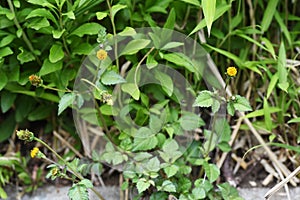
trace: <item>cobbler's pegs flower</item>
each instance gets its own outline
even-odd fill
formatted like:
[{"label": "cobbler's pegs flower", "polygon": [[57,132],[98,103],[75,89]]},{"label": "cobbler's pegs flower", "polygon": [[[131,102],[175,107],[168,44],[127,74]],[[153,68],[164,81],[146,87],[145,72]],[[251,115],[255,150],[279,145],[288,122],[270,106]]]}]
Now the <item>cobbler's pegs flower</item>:
[{"label": "cobbler's pegs flower", "polygon": [[36,158],[34,157],[41,158],[45,158],[46,156],[40,151],[38,147],[34,147],[31,151],[30,154],[32,158]]},{"label": "cobbler's pegs flower", "polygon": [[30,75],[29,78],[30,83],[34,86],[38,87],[42,85],[43,84],[43,80],[41,79],[42,78],[36,75]]},{"label": "cobbler's pegs flower", "polygon": [[58,175],[59,169],[56,167],[55,167],[51,169],[51,175],[54,176]]},{"label": "cobbler's pegs flower", "polygon": [[112,95],[105,91],[102,95],[102,99],[104,103],[106,103],[108,105],[113,105]]},{"label": "cobbler's pegs flower", "polygon": [[38,147],[35,147],[31,150],[30,155],[32,158],[36,157],[37,153],[38,155],[39,149]]},{"label": "cobbler's pegs flower", "polygon": [[26,129],[27,130],[21,130],[16,132],[17,135],[20,140],[24,140],[26,142],[31,142],[34,138],[34,134]]},{"label": "cobbler's pegs flower", "polygon": [[234,67],[228,67],[227,70],[226,74],[231,77],[235,77],[237,73],[237,69]]},{"label": "cobbler's pegs flower", "polygon": [[106,59],[107,55],[107,52],[105,50],[101,49],[97,51],[97,57],[99,60],[103,60]]}]

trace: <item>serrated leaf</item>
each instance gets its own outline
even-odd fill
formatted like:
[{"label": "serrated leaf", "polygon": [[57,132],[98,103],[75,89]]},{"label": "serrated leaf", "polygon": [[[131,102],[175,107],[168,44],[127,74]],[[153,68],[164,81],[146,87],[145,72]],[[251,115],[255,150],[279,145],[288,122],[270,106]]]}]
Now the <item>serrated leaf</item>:
[{"label": "serrated leaf", "polygon": [[153,157],[155,158],[151,158],[146,164],[147,169],[152,172],[158,172],[160,169],[160,163],[157,157]]},{"label": "serrated leaf", "polygon": [[176,192],[176,188],[174,184],[170,181],[169,180],[165,180],[162,185],[160,190],[168,192]]},{"label": "serrated leaf", "polygon": [[192,194],[194,195],[195,199],[198,199],[196,200],[200,199],[204,199],[206,196],[206,192],[204,188],[200,187],[197,187],[192,190]]},{"label": "serrated leaf", "polygon": [[82,37],[84,35],[97,35],[100,29],[101,29],[101,25],[97,23],[92,22],[90,23],[86,23],[82,25],[72,32],[71,35],[76,35],[80,37]]},{"label": "serrated leaf", "polygon": [[212,92],[205,90],[206,91],[201,91],[197,97],[193,105],[195,108],[195,106],[204,107],[208,107],[212,106],[213,103]]},{"label": "serrated leaf", "polygon": [[74,101],[76,97],[77,96],[73,93],[66,93],[68,94],[64,94],[61,98],[59,102],[58,109],[58,115],[60,115],[68,106],[72,105],[72,104]]},{"label": "serrated leaf", "polygon": [[138,194],[139,193],[140,194],[150,187],[150,183],[148,181],[141,179],[143,180],[139,179],[137,183]]},{"label": "serrated leaf", "polygon": [[172,96],[173,90],[173,82],[171,78],[171,77],[164,73],[157,70],[155,72],[155,78],[160,81],[161,86],[165,92],[166,92],[168,96]]},{"label": "serrated leaf", "polygon": [[208,31],[208,36],[210,36],[210,32],[213,21],[215,16],[216,6],[216,0],[202,0],[202,8],[206,23]]},{"label": "serrated leaf", "polygon": [[206,174],[210,183],[212,183],[217,180],[220,175],[220,169],[214,164],[204,164],[203,166]]},{"label": "serrated leaf", "polygon": [[62,60],[55,63],[51,63],[47,57],[44,61],[39,73],[40,76],[43,76],[50,73],[57,71],[62,69],[63,65],[63,64]]},{"label": "serrated leaf", "polygon": [[105,85],[113,85],[126,82],[125,79],[114,71],[110,70],[112,71],[107,71],[103,74],[101,78],[101,82]]},{"label": "serrated leaf", "polygon": [[144,39],[137,39],[130,41],[124,48],[121,53],[121,55],[131,55],[136,54],[139,50],[144,49],[146,48],[149,43],[150,45],[150,40]]},{"label": "serrated leaf", "polygon": [[150,115],[150,119],[149,126],[153,133],[158,133],[161,129],[163,124],[162,120],[158,118],[158,117],[154,115]]},{"label": "serrated leaf", "polygon": [[220,106],[220,102],[218,100],[214,99],[213,98],[212,108],[212,112],[215,113],[219,111]]},{"label": "serrated leaf", "polygon": [[134,137],[133,151],[144,150],[149,150],[155,148],[158,143],[158,141],[154,134],[152,133],[151,129],[145,127],[141,127],[137,132]]},{"label": "serrated leaf", "polygon": [[87,179],[84,179],[77,183],[78,184],[84,185],[86,188],[93,188],[93,185],[91,181]]},{"label": "serrated leaf", "polygon": [[140,94],[139,88],[133,83],[126,83],[121,85],[121,89],[125,92],[131,95],[135,100],[139,100]]},{"label": "serrated leaf", "polygon": [[89,196],[88,194],[87,187],[84,185],[80,184],[76,184],[74,185],[70,188],[68,192],[68,196],[70,199],[71,200],[89,200]]},{"label": "serrated leaf", "polygon": [[205,124],[203,120],[197,115],[193,113],[185,113],[179,120],[180,125],[184,130],[189,131],[194,130],[200,126],[204,125]]},{"label": "serrated leaf", "polygon": [[173,176],[179,171],[179,167],[177,165],[171,164],[173,165],[168,166],[163,169],[167,176],[169,178]]},{"label": "serrated leaf", "polygon": [[233,105],[236,111],[237,110],[238,110],[242,112],[248,111],[252,111],[252,109],[249,102],[246,98],[239,95],[237,95],[235,96],[236,100],[234,102],[233,100]]}]

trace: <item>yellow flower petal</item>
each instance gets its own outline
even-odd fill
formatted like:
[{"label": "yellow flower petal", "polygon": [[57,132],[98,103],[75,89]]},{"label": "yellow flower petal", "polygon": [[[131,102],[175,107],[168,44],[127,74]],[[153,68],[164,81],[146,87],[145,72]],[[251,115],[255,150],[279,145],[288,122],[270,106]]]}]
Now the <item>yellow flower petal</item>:
[{"label": "yellow flower petal", "polygon": [[234,67],[228,67],[227,69],[227,73],[226,74],[231,77],[235,77],[237,73],[237,69]]},{"label": "yellow flower petal", "polygon": [[105,50],[101,49],[98,51],[97,52],[97,58],[100,60],[104,60],[107,56],[107,52]]},{"label": "yellow flower petal", "polygon": [[38,147],[34,147],[31,151],[30,154],[32,158],[36,157],[36,156],[38,153],[39,152],[39,148]]}]

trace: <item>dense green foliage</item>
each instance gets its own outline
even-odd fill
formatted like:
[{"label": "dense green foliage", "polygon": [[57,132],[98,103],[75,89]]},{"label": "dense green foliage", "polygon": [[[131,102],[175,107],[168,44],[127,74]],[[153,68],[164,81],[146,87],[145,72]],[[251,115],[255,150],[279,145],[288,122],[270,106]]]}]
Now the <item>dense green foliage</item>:
[{"label": "dense green foliage", "polygon": [[[176,95],[176,87],[166,69],[162,70],[157,66],[166,65],[179,72],[190,85],[190,94],[197,100],[193,103],[195,109],[199,107],[206,112],[218,113],[222,104],[227,103],[227,112],[234,117],[234,110],[251,111],[247,115],[255,128],[270,137],[270,145],[289,150],[288,157],[300,151],[294,148],[300,139],[299,134],[299,69],[299,46],[300,14],[296,7],[297,1],[259,0],[246,1],[218,0],[123,0],[116,1],[91,0],[7,0],[0,3],[0,94],[1,100],[0,133],[0,142],[5,143],[12,137],[16,127],[39,129],[48,134],[62,128],[78,139],[71,121],[70,106],[75,109],[83,120],[93,125],[100,126],[110,140],[106,145],[102,156],[85,149],[93,161],[93,166],[100,170],[99,162],[106,162],[113,166],[126,163],[123,167],[124,182],[122,189],[136,187],[139,193],[137,197],[148,196],[152,199],[167,199],[170,194],[182,199],[239,199],[235,190],[227,183],[216,184],[216,180],[220,177],[220,170],[215,164],[215,150],[226,152],[231,150],[229,143],[231,133],[229,123],[223,119],[216,119],[213,123],[217,128],[210,130],[208,121],[191,112],[181,113],[180,102]],[[168,31],[152,31],[149,38],[138,35],[135,29],[143,27],[161,27],[180,32],[202,46],[211,56],[224,80],[234,95],[229,97],[223,93],[224,88],[211,77],[214,89],[207,90],[206,78],[198,69],[198,63],[181,52],[171,52],[171,49],[181,48],[181,42],[168,42]],[[128,106],[128,110],[112,109],[110,95],[114,94],[114,85],[120,85],[123,92],[130,96],[120,97]],[[23,161],[17,156],[19,163],[14,161],[8,164],[1,165],[0,197],[5,198],[5,193],[1,187],[7,183],[12,175],[7,169],[20,166]],[[137,72],[145,62],[159,86],[154,84],[140,87],[137,83],[144,78]],[[81,88],[74,86],[78,74],[83,73],[82,68],[87,69],[91,76],[85,79],[86,89],[92,89],[92,96],[86,97]],[[91,187],[89,182],[76,182],[74,178],[74,184],[69,193],[70,197],[82,194],[87,200],[86,189]],[[133,122],[142,128],[126,127],[116,122],[116,112],[122,112],[125,122],[127,113],[133,116]],[[174,138],[190,131],[202,139],[192,140],[188,148]],[[226,76],[226,69],[230,66],[236,66],[239,72],[234,78]],[[108,52],[107,63],[97,55],[99,48]],[[93,109],[79,109],[90,100],[97,104]],[[43,81],[35,87],[29,77],[33,74]],[[127,43],[116,43],[112,38],[118,39],[131,38]],[[125,78],[122,69],[134,73]],[[86,172],[87,164],[79,172]],[[245,124],[240,129],[250,130]],[[201,171],[195,175],[194,169]],[[125,69],[126,62],[131,63]],[[33,185],[30,181],[23,183]]]}]

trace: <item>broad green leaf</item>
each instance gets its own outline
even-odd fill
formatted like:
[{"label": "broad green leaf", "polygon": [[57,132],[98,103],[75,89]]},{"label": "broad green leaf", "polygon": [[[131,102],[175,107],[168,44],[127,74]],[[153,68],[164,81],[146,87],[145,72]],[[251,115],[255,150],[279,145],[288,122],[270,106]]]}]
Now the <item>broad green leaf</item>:
[{"label": "broad green leaf", "polygon": [[58,115],[59,115],[68,107],[75,101],[76,95],[73,93],[67,93],[65,94],[64,94],[61,98],[59,102],[58,109]]},{"label": "broad green leaf", "polygon": [[286,67],[286,53],[285,49],[284,44],[285,43],[281,42],[279,50],[279,55],[278,60],[277,67],[279,78],[279,82],[278,84],[279,88],[286,92],[287,92],[287,88],[289,87],[289,82],[287,80],[288,73]]},{"label": "broad green leaf", "polygon": [[198,199],[196,200],[201,199],[205,199],[206,195],[206,193],[205,189],[201,187],[202,188],[199,187],[194,188],[192,191],[193,196],[194,194],[195,199]]},{"label": "broad green leaf", "polygon": [[167,176],[169,178],[173,176],[179,171],[179,167],[177,165],[173,164],[164,168],[163,169]]},{"label": "broad green leaf", "polygon": [[198,7],[200,7],[200,4],[198,0],[180,0],[183,2],[188,3],[194,5]]},{"label": "broad green leaf", "polygon": [[137,132],[134,137],[133,151],[143,150],[143,151],[147,150],[151,150],[151,149],[155,148],[158,143],[158,141],[157,139],[150,129],[145,127],[141,127]]},{"label": "broad green leaf", "polygon": [[213,21],[214,21],[216,8],[216,0],[202,0],[202,8],[205,19],[206,24],[208,29],[208,36],[210,36],[210,33]]},{"label": "broad green leaf", "polygon": [[139,193],[140,194],[150,187],[150,183],[147,181],[145,180],[147,179],[139,179],[137,183],[138,194]]},{"label": "broad green leaf", "polygon": [[167,20],[164,25],[164,28],[169,29],[174,29],[175,22],[176,18],[176,14],[174,8],[172,8],[167,19]]},{"label": "broad green leaf", "polygon": [[127,27],[119,33],[118,34],[118,35],[123,36],[132,36],[136,35],[136,32],[134,28],[130,27]]},{"label": "broad green leaf", "polygon": [[1,120],[0,127],[1,132],[0,137],[0,142],[2,142],[6,140],[12,136],[12,135],[15,131],[16,124],[15,115],[12,113],[10,114],[4,118],[2,122]]},{"label": "broad green leaf", "polygon": [[296,118],[295,118],[288,121],[288,123],[300,123],[300,117]]},{"label": "broad green leaf", "polygon": [[79,182],[77,183],[83,185],[87,188],[92,188],[93,186],[92,182],[91,181],[87,179],[84,179]]},{"label": "broad green leaf", "polygon": [[[227,11],[231,8],[231,5],[225,4],[221,4],[221,5],[216,7],[216,9],[214,19],[213,21],[217,20],[219,18]],[[206,22],[204,18],[203,20],[201,20],[198,24],[192,31],[189,35],[189,36],[195,33],[200,30],[206,26]]]},{"label": "broad green leaf", "polygon": [[105,18],[108,14],[109,13],[103,12],[96,12],[96,14],[97,20],[101,20]]},{"label": "broad green leaf", "polygon": [[[4,113],[8,111],[12,106],[17,96],[17,94],[4,90],[2,91],[1,92],[1,107],[2,113]],[[0,83],[1,81],[1,76],[2,72],[0,75]]]},{"label": "broad green leaf", "polygon": [[111,15],[113,21],[114,19],[114,18],[117,12],[127,7],[126,5],[116,4],[117,5],[113,5],[111,9]]},{"label": "broad green leaf", "polygon": [[1,70],[0,71],[0,91],[4,88],[8,81],[8,79],[6,73]]},{"label": "broad green leaf", "polygon": [[131,95],[135,100],[139,100],[140,94],[139,88],[133,83],[126,83],[121,85],[121,89],[125,92]]},{"label": "broad green leaf", "polygon": [[121,55],[131,55],[136,54],[139,50],[144,49],[148,46],[149,43],[150,45],[150,40],[142,39],[137,39],[130,41],[124,48],[121,53]]},{"label": "broad green leaf", "polygon": [[272,21],[274,14],[275,13],[278,2],[278,0],[269,0],[268,3],[266,10],[264,11],[264,15],[262,19],[261,26],[262,31],[263,33],[268,30],[269,27]]},{"label": "broad green leaf", "polygon": [[267,99],[269,98],[278,81],[279,79],[279,77],[278,72],[274,74],[271,78],[270,82],[268,86],[267,93]]},{"label": "broad green leaf", "polygon": [[41,30],[39,29],[47,27],[53,28],[50,25],[50,24],[46,17],[42,17],[44,18],[35,18],[29,23],[28,23],[27,27],[37,30]]},{"label": "broad green leaf", "polygon": [[85,185],[79,184],[75,184],[69,189],[68,194],[68,198],[69,196],[70,200],[89,200],[89,196],[88,194],[87,187]]},{"label": "broad green leaf", "polygon": [[73,11],[71,10],[66,13],[61,14],[64,16],[66,16],[70,19],[74,20],[75,19],[75,15]]},{"label": "broad green leaf", "polygon": [[201,126],[205,125],[204,121],[197,115],[193,113],[185,113],[179,120],[180,125],[184,130],[188,131],[195,130],[195,129],[200,127]]},{"label": "broad green leaf", "polygon": [[53,111],[53,106],[45,105],[40,105],[31,112],[29,113],[28,118],[29,121],[34,121],[41,120],[45,119],[50,116]]},{"label": "broad green leaf", "polygon": [[43,63],[42,68],[40,70],[39,75],[42,76],[43,76],[56,71],[61,70],[63,66],[63,62],[61,61],[55,62],[57,63],[52,63],[46,58]]},{"label": "broad green leaf", "polygon": [[92,52],[93,48],[93,46],[91,44],[87,43],[82,43],[78,45],[72,52],[73,54],[84,55],[88,55]]},{"label": "broad green leaf", "polygon": [[155,77],[158,81],[159,79],[160,84],[162,88],[167,94],[168,96],[172,96],[173,90],[173,79],[172,81],[171,77],[164,73],[160,71],[156,70],[155,73]]},{"label": "broad green leaf", "polygon": [[0,51],[0,58],[2,58],[9,55],[13,54],[13,52],[10,47],[3,47],[5,48],[1,48]]},{"label": "broad green leaf", "polygon": [[35,17],[45,17],[58,25],[57,22],[57,21],[50,11],[44,8],[40,8],[36,9],[30,12],[25,19],[27,19]]},{"label": "broad green leaf", "polygon": [[206,174],[210,183],[212,183],[217,180],[220,175],[220,169],[214,164],[204,164],[203,166]]},{"label": "broad green leaf", "polygon": [[18,55],[17,58],[20,62],[21,64],[35,60],[35,59],[34,55],[30,52],[23,49],[23,47],[19,47],[20,52],[21,51]]},{"label": "broad green leaf", "polygon": [[178,143],[174,140],[173,139],[169,139],[167,140],[166,140],[162,148],[163,151],[166,152],[170,152],[170,153],[178,150],[179,148],[179,147]]},{"label": "broad green leaf", "polygon": [[62,29],[64,30],[52,30],[52,32],[53,38],[58,39],[61,37],[66,30],[67,29]]},{"label": "broad green leaf", "polygon": [[0,198],[3,199],[7,199],[8,195],[7,197],[7,194],[4,189],[0,186]]},{"label": "broad green leaf", "polygon": [[57,8],[55,6],[48,2],[50,1],[47,0],[28,0],[27,2],[37,5],[40,5],[44,7],[53,8]]},{"label": "broad green leaf", "polygon": [[93,22],[89,23],[86,23],[82,25],[72,32],[71,35],[78,35],[76,36],[82,37],[84,35],[97,35],[100,29],[101,29],[101,25],[97,23]]},{"label": "broad green leaf", "polygon": [[112,71],[106,71],[101,77],[101,82],[105,85],[113,85],[126,82],[125,79],[114,71],[110,70]]},{"label": "broad green leaf", "polygon": [[218,112],[221,104],[220,103],[217,99],[213,99],[212,108],[212,112],[214,113]]},{"label": "broad green leaf", "polygon": [[10,34],[6,36],[1,39],[0,44],[0,48],[1,48],[8,45],[15,39],[15,35]]},{"label": "broad green leaf", "polygon": [[193,105],[195,108],[195,106],[204,107],[208,107],[212,106],[213,103],[212,92],[205,90],[203,91],[201,91],[197,97]]},{"label": "broad green leaf", "polygon": [[161,131],[161,129],[163,125],[163,121],[156,116],[154,115],[150,115],[150,117],[149,126],[153,133],[159,133],[157,132]]},{"label": "broad green leaf", "polygon": [[176,192],[176,186],[171,181],[167,180],[165,180],[162,184],[161,188],[158,190],[162,191],[171,192]]},{"label": "broad green leaf", "polygon": [[264,98],[263,111],[264,109],[264,117],[267,130],[270,131],[272,130],[272,121],[270,112],[268,103],[266,98]]},{"label": "broad green leaf", "polygon": [[236,111],[237,110],[238,110],[242,112],[247,111],[252,111],[252,109],[249,102],[246,98],[239,95],[237,95],[235,96],[236,100],[233,103],[233,105]]},{"label": "broad green leaf", "polygon": [[63,59],[64,57],[64,52],[62,47],[63,46],[59,44],[55,44],[51,47],[50,51],[49,60],[51,63],[55,63]]},{"label": "broad green leaf", "polygon": [[195,68],[193,62],[190,60],[191,59],[182,53],[177,53],[177,52],[175,53],[163,54],[163,59],[164,59],[179,66],[183,66],[184,67],[191,72],[195,72]]},{"label": "broad green leaf", "polygon": [[160,162],[157,157],[153,157],[155,158],[151,158],[146,164],[146,167],[149,171],[154,172],[158,172],[160,169]]},{"label": "broad green leaf", "polygon": [[234,104],[232,101],[229,101],[227,104],[227,111],[229,115],[233,116],[235,111]]},{"label": "broad green leaf", "polygon": [[185,44],[181,42],[170,42],[166,44],[160,49],[165,50],[166,50],[179,47],[179,46],[183,46]]}]

